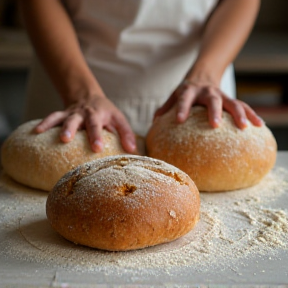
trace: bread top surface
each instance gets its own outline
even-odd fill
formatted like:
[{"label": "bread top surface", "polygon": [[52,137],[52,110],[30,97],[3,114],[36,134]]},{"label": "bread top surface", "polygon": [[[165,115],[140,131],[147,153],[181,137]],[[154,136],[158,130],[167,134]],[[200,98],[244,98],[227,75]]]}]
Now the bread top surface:
[{"label": "bread top surface", "polygon": [[[247,128],[241,130],[236,125],[231,115],[227,112],[223,110],[221,125],[217,128],[212,128],[208,121],[208,114],[207,109],[201,106],[192,107],[187,121],[181,124],[176,123],[175,109],[172,109],[161,117],[157,118],[147,135],[147,146],[148,152],[153,154],[157,152],[166,151],[167,147],[171,145],[171,152],[174,146],[180,150],[176,153],[187,153],[187,157],[191,151],[185,149],[191,148],[192,149],[196,148],[208,152],[208,155],[212,154],[218,158],[233,158],[241,155],[244,149],[252,155],[260,155],[267,149],[273,151],[277,150],[277,145],[274,137],[269,129],[264,125],[257,127],[249,122]],[[192,146],[194,142],[195,147]]]},{"label": "bread top surface", "polygon": [[[85,193],[95,193],[104,197],[113,197],[118,194],[124,196],[139,197],[136,195],[143,197],[147,197],[154,191],[153,186],[157,186],[164,184],[173,185],[173,189],[165,192],[176,195],[175,187],[181,188],[186,185],[190,189],[197,189],[194,183],[186,173],[175,167],[163,161],[144,156],[128,155],[116,155],[88,162],[81,165],[70,171],[61,178],[55,186],[52,192],[56,190],[55,197],[62,195],[67,196],[77,191],[81,197],[85,197]],[[112,194],[107,193],[111,190]]]},{"label": "bread top surface", "polygon": [[[73,152],[74,156],[84,154],[84,155],[91,154],[95,154],[91,149],[88,140],[87,134],[85,130],[81,130],[77,131],[73,140],[68,143],[64,143],[61,141],[59,136],[62,128],[58,126],[52,128],[42,133],[36,133],[35,130],[36,125],[40,123],[40,119],[27,122],[21,125],[14,131],[11,134],[6,140],[5,142],[8,142],[9,147],[18,147],[13,149],[33,149],[34,153],[39,153],[44,157],[50,153],[52,157],[54,152],[60,155],[65,155],[66,151]],[[109,155],[108,150],[116,153],[120,151],[124,153],[124,151],[121,146],[119,139],[117,136],[103,129],[102,134],[104,144],[103,155],[105,157],[105,153]],[[97,153],[100,155],[102,153]]]}]

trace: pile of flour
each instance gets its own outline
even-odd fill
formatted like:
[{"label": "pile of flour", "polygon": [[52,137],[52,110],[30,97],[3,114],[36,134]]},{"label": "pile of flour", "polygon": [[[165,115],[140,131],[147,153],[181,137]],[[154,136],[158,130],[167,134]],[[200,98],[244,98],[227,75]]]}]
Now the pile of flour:
[{"label": "pile of flour", "polygon": [[196,267],[200,271],[231,268],[236,269],[241,260],[265,254],[269,257],[278,257],[279,251],[288,250],[288,211],[281,203],[284,193],[288,191],[288,171],[282,168],[278,168],[269,173],[258,185],[247,189],[222,193],[201,193],[201,219],[194,229],[183,237],[173,242],[136,251],[124,252],[107,252],[75,245],[64,239],[51,229],[45,214],[46,193],[29,189],[15,183],[3,174],[0,180],[1,191],[6,191],[1,195],[0,208],[1,235],[4,235],[1,244],[4,248],[0,252],[8,257],[37,262],[50,266],[78,271],[101,271],[105,269],[117,269],[122,268],[140,269],[151,268],[168,269],[178,267]]}]

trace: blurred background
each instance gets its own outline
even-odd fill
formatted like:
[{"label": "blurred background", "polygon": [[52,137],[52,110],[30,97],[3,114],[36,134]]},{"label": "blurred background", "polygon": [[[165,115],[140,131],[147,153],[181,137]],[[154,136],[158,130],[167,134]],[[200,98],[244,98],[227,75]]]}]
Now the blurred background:
[{"label": "blurred background", "polygon": [[[235,62],[235,67],[237,90],[237,97],[251,105],[264,120],[273,133],[278,143],[278,150],[288,150],[288,0],[262,0],[261,10],[254,28],[250,37]],[[26,79],[29,72],[29,65],[33,52],[23,26],[16,4],[17,0],[0,0],[0,144],[21,122],[25,96]]]}]

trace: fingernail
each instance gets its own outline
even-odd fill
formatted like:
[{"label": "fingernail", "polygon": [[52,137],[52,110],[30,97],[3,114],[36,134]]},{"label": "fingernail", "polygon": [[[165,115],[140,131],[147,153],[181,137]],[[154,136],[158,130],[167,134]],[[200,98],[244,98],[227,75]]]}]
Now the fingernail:
[{"label": "fingernail", "polygon": [[214,120],[213,120],[217,127],[220,125],[220,119],[217,117],[215,117]]},{"label": "fingernail", "polygon": [[248,125],[248,120],[245,118],[241,118],[240,121],[246,128]]},{"label": "fingernail", "polygon": [[177,115],[178,120],[183,121],[185,116],[186,115],[182,112],[179,112]]},{"label": "fingernail", "polygon": [[93,144],[96,146],[97,150],[100,150],[100,152],[103,148],[103,143],[99,140],[95,140]]},{"label": "fingernail", "polygon": [[136,147],[135,143],[131,140],[128,140],[127,142],[132,151],[135,151]]},{"label": "fingernail", "polygon": [[36,126],[34,130],[36,133],[42,133],[44,130],[42,126]]},{"label": "fingernail", "polygon": [[70,139],[71,137],[71,132],[69,130],[65,130],[62,134],[62,136],[64,136],[66,138]]},{"label": "fingernail", "polygon": [[264,119],[259,116],[257,116],[258,118],[262,123],[262,124],[266,124],[265,123]]}]

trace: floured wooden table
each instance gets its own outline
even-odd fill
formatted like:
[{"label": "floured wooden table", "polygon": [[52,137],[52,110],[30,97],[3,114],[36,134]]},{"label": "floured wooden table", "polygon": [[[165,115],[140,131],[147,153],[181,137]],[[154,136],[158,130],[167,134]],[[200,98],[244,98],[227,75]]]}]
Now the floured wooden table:
[{"label": "floured wooden table", "polygon": [[45,209],[47,193],[31,189],[18,184],[2,173],[0,181],[0,287],[195,287],[220,287],[259,285],[266,287],[288,284],[288,152],[279,152],[275,168],[257,185],[248,189],[223,193],[210,194],[206,193],[201,194],[201,219],[194,230],[185,236],[171,243],[130,252],[106,252],[75,245],[67,241],[52,230],[46,218]]}]

